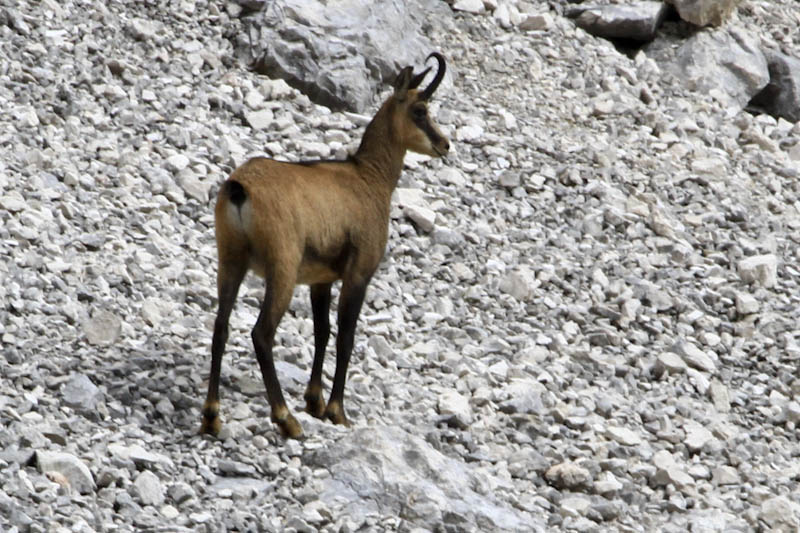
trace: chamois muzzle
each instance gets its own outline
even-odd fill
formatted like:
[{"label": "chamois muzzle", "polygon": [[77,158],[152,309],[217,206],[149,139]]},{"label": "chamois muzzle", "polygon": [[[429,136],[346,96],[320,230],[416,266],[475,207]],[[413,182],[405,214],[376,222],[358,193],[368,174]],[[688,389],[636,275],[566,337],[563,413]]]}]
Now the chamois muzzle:
[{"label": "chamois muzzle", "polygon": [[[428,100],[436,90],[444,77],[446,70],[446,66],[444,58],[439,52],[432,52],[426,59],[426,63],[432,56],[438,61],[438,69],[434,78],[428,86],[419,96],[421,100]],[[427,68],[423,74],[428,72]]]}]

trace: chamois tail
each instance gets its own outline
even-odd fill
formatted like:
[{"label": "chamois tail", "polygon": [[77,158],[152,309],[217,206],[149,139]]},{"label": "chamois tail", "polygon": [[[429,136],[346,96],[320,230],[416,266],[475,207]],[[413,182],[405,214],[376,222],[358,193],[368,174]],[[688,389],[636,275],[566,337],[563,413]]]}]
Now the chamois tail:
[{"label": "chamois tail", "polygon": [[247,199],[248,195],[243,185],[237,181],[232,180],[228,180],[223,183],[220,193],[220,198],[224,197],[233,204],[236,208],[240,208]]}]

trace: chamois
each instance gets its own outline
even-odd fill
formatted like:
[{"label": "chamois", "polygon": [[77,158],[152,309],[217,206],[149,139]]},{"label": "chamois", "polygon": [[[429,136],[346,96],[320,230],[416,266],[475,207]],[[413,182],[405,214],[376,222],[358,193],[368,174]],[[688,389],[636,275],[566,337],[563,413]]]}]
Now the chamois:
[{"label": "chamois", "polygon": [[[449,150],[449,141],[429,116],[427,103],[442,80],[446,68],[443,56],[435,51],[425,59],[435,58],[439,66],[433,80],[423,91],[417,89],[431,67],[415,75],[411,66],[403,68],[396,77],[393,94],[387,98],[365,130],[358,149],[345,160],[291,163],[258,157],[243,163],[221,186],[215,208],[215,230],[218,252],[218,308],[212,338],[212,360],[207,397],[203,406],[201,432],[217,435],[221,427],[218,391],[223,350],[228,337],[228,322],[240,285],[249,270],[266,279],[266,288],[258,319],[252,331],[252,339],[271,409],[271,418],[285,437],[300,438],[303,428],[287,408],[273,362],[273,344],[277,326],[289,304],[296,284],[309,284],[314,328],[314,357],[310,380],[304,394],[307,412],[318,418],[327,418],[334,423],[348,425],[343,400],[347,369],[353,345],[356,324],[369,282],[383,256],[388,236],[391,197],[400,175],[407,150],[442,158]],[[332,283],[342,280],[338,308],[338,333],[336,343],[336,369],[328,404],[323,401],[323,362],[330,333],[329,314]]]}]

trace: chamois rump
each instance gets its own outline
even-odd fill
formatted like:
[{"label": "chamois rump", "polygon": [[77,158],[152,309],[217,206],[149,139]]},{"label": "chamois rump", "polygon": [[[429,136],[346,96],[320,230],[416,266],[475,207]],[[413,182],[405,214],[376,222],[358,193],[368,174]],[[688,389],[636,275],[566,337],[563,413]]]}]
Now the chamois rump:
[{"label": "chamois rump", "polygon": [[[310,380],[304,395],[307,412],[318,418],[326,418],[337,424],[348,424],[343,404],[347,368],[353,346],[355,329],[367,286],[383,256],[388,236],[391,196],[401,174],[405,154],[408,150],[435,157],[445,156],[449,149],[449,141],[429,116],[427,104],[441,82],[446,70],[444,56],[435,52],[427,56],[435,58],[439,67],[431,83],[423,90],[417,90],[430,68],[415,75],[411,66],[403,68],[396,77],[393,94],[387,98],[365,130],[357,152],[345,160],[296,163],[283,162],[261,157],[253,158],[236,169],[220,188],[215,209],[215,230],[218,252],[218,308],[213,332],[211,369],[207,397],[203,406],[201,432],[217,435],[221,427],[218,392],[222,357],[228,334],[228,322],[240,285],[249,270],[266,279],[265,293],[258,318],[251,337],[271,408],[271,418],[285,437],[296,438],[302,435],[302,427],[286,406],[273,361],[273,345],[277,326],[289,304],[296,284],[309,284],[314,328],[314,357]],[[327,404],[323,401],[323,362],[330,333],[329,314],[332,283],[342,280],[338,306],[338,327],[335,377]]]}]

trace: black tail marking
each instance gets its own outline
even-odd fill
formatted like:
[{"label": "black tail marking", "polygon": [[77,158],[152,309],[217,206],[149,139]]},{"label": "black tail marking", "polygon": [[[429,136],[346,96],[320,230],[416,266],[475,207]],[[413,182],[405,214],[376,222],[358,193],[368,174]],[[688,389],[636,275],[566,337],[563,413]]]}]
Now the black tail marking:
[{"label": "black tail marking", "polygon": [[228,180],[223,184],[224,190],[233,205],[234,205],[239,209],[247,199],[247,193],[244,187],[239,182],[232,180]]}]

